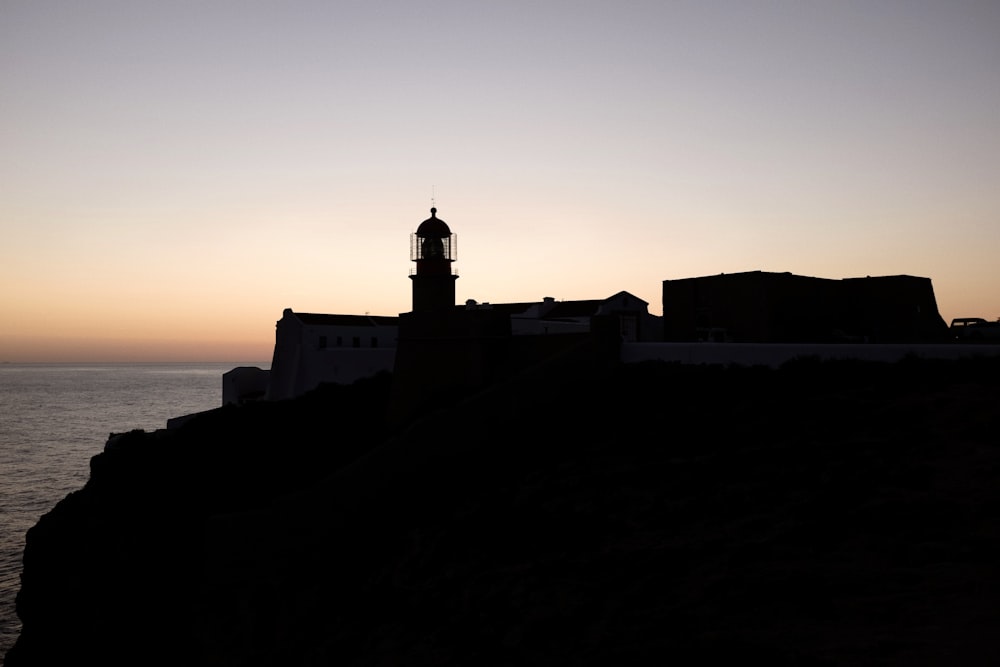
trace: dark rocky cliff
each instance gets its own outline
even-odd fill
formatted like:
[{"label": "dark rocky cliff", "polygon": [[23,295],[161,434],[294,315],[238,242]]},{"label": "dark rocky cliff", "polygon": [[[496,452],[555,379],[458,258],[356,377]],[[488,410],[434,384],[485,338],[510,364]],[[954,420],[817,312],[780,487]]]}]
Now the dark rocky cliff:
[{"label": "dark rocky cliff", "polygon": [[527,373],[475,396],[453,396],[406,425],[390,429],[383,418],[391,380],[385,376],[350,387],[325,387],[298,400],[220,409],[191,420],[177,430],[126,434],[93,459],[91,481],[61,502],[28,533],[18,610],[24,627],[6,667],[59,664],[352,665],[605,665],[763,660],[770,665],[987,664],[998,654],[1000,530],[1000,363],[907,361],[892,365],[800,362],[778,370],[643,364],[597,369],[568,366]]}]

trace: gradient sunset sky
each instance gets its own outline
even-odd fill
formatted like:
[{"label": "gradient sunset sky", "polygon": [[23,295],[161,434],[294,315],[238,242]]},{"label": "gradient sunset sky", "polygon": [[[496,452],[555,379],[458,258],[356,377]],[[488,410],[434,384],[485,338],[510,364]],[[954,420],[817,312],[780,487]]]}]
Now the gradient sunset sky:
[{"label": "gradient sunset sky", "polygon": [[410,310],[409,237],[434,204],[458,237],[457,298],[492,302],[602,298],[627,289],[662,313],[662,280],[760,269],[829,278],[906,274],[931,278],[942,317],[1000,317],[1000,1],[822,1],[378,1],[0,0],[0,361],[269,361],[281,311],[393,315]]}]

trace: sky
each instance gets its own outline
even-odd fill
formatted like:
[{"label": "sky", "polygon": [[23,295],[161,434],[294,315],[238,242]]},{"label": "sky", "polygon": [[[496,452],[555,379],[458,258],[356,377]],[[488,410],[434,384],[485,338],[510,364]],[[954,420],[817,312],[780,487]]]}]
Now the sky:
[{"label": "sky", "polygon": [[281,311],[392,315],[411,310],[409,238],[433,204],[458,238],[456,299],[498,302],[603,298],[626,289],[661,314],[663,280],[758,270],[831,278],[905,274],[931,278],[942,317],[1000,317],[1000,7],[996,0],[482,1],[0,0],[0,361],[270,361]]}]

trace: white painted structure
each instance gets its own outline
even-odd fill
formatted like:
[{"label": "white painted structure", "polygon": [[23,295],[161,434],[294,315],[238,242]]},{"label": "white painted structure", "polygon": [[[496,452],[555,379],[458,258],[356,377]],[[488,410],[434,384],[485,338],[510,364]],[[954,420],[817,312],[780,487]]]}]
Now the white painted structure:
[{"label": "white painted structure", "polygon": [[[223,404],[263,398],[277,400],[298,396],[324,383],[350,384],[358,379],[393,370],[398,332],[398,317],[299,313],[285,308],[282,318],[277,322],[274,352],[270,371],[245,367],[234,369],[223,376]],[[589,332],[592,316],[615,315],[621,323],[623,341],[656,340],[660,333],[660,318],[649,314],[647,302],[624,291],[605,299],[560,301],[548,296],[538,302],[495,304],[466,302],[465,309],[500,309],[510,315],[513,335],[535,335]]]},{"label": "white painted structure", "polygon": [[785,362],[800,358],[816,358],[824,360],[846,359],[868,361],[897,362],[910,355],[927,359],[958,359],[1000,355],[1000,345],[945,343],[907,344],[807,344],[691,342],[661,343],[623,343],[621,351],[621,360],[625,363],[634,363],[649,360],[660,360],[685,364],[734,364],[746,366],[760,365],[777,368]]},{"label": "white painted structure", "polygon": [[[619,313],[627,306],[623,327],[622,362],[633,363],[649,360],[660,360],[685,364],[727,364],[778,366],[795,358],[850,359],[895,362],[909,355],[932,359],[954,359],[1000,355],[1000,345],[948,343],[934,344],[789,344],[686,342],[680,343],[642,342],[639,336],[629,335],[630,317],[635,315],[640,332],[643,326],[654,331],[660,319],[647,314],[644,301],[624,291],[604,300],[559,302],[547,297],[540,302],[496,305],[467,302],[466,308],[496,308],[511,311],[513,335],[536,335],[588,331],[592,315]],[[261,398],[275,400],[297,396],[326,382],[346,384],[381,371],[393,371],[397,333],[396,318],[364,316],[297,313],[287,308],[277,324],[275,349],[270,372],[252,366],[235,368],[223,375],[223,403],[234,403]]]},{"label": "white painted structure", "polygon": [[276,340],[266,394],[267,400],[278,400],[298,396],[324,383],[349,384],[360,378],[374,375],[380,371],[391,371],[394,364],[398,326],[396,317],[299,313],[286,308],[276,326]]},{"label": "white painted structure", "polygon": [[624,290],[604,299],[567,301],[558,301],[551,297],[545,297],[539,302],[500,304],[478,304],[470,299],[465,308],[498,308],[510,314],[512,335],[538,335],[568,333],[586,333],[590,331],[592,318],[596,316],[613,316],[618,319],[623,341],[628,342],[662,340],[662,319],[649,313],[647,302]]},{"label": "white painted structure", "polygon": [[261,399],[266,395],[270,372],[257,367],[241,366],[230,370],[223,374],[223,404],[238,403]]}]

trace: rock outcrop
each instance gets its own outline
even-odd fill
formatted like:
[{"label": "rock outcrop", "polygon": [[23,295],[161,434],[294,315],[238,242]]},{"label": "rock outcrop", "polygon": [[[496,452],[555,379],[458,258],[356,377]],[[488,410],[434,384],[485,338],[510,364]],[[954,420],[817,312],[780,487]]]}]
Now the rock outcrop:
[{"label": "rock outcrop", "polygon": [[291,401],[230,406],[195,417],[176,430],[123,434],[92,460],[91,480],[43,517],[28,534],[18,611],[24,628],[5,665],[97,664],[314,665],[603,665],[763,661],[770,665],[986,664],[998,654],[1000,530],[1000,364],[995,360],[932,362],[913,359],[896,364],[794,362],[778,370],[641,363],[610,368],[547,367],[426,409],[418,420],[390,428],[383,415],[392,379],[384,375],[349,387],[328,386]]}]

